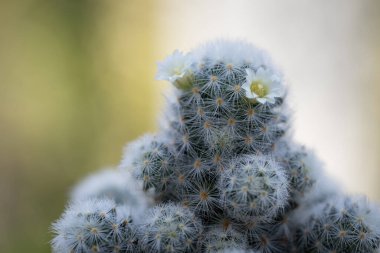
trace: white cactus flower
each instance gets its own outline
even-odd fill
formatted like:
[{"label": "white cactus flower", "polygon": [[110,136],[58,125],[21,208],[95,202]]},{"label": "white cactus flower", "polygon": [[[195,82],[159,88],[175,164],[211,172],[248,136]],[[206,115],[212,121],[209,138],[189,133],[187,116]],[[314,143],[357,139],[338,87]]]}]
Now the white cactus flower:
[{"label": "white cactus flower", "polygon": [[166,80],[174,84],[176,81],[182,78],[187,74],[191,72],[192,58],[190,55],[186,54],[186,55],[181,52],[177,50],[175,50],[172,55],[169,56],[164,60],[158,63],[158,71],[156,75],[156,79],[159,80]]},{"label": "white cactus flower", "polygon": [[246,97],[251,99],[255,99],[257,101],[262,104],[269,103],[274,104],[276,97],[280,97],[284,95],[284,88],[280,81],[280,78],[272,73],[272,72],[263,68],[259,68],[256,72],[251,69],[246,69],[247,76],[246,77],[246,82],[242,86],[246,93]]}]

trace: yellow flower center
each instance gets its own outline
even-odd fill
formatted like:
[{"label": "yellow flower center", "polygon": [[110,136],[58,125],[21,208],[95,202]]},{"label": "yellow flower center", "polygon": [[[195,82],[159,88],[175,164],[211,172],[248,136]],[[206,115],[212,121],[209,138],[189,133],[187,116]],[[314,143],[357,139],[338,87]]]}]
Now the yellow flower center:
[{"label": "yellow flower center", "polygon": [[250,86],[251,92],[256,94],[259,98],[263,98],[264,97],[269,93],[269,89],[268,85],[266,85],[260,80],[255,80],[257,81],[252,81]]}]

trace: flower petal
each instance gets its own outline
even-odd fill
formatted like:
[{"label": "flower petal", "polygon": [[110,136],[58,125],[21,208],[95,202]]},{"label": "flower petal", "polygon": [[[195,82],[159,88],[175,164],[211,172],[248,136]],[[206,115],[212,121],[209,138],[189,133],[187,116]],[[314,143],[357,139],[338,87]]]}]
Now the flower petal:
[{"label": "flower petal", "polygon": [[267,102],[267,98],[263,97],[264,98],[256,98],[256,99],[259,103],[264,104]]}]

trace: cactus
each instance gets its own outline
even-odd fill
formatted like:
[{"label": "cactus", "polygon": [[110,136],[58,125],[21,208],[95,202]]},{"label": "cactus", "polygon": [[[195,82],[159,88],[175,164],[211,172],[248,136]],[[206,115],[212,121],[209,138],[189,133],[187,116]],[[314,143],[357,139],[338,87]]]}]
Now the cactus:
[{"label": "cactus", "polygon": [[366,201],[365,197],[351,197],[343,196],[339,198],[335,198],[320,204],[313,210],[302,210],[305,221],[297,227],[295,235],[300,249],[306,252],[356,252],[361,253],[368,252],[372,252],[380,246],[380,221],[378,215],[379,209]]},{"label": "cactus", "polygon": [[259,217],[263,216],[271,218],[275,217],[281,208],[285,206],[288,200],[288,194],[287,179],[283,169],[272,160],[262,156],[258,157],[254,156],[245,156],[236,161],[232,161],[231,166],[226,170],[221,173],[221,182],[219,187],[223,192],[222,197],[225,204],[225,208],[230,214],[232,218],[249,220],[252,217]]},{"label": "cactus", "polygon": [[379,209],[375,204],[359,198],[346,196],[329,181],[323,172],[323,166],[311,151],[293,141],[288,131],[291,114],[286,102],[286,86],[283,76],[265,52],[246,42],[220,40],[203,45],[187,54],[177,51],[158,64],[157,79],[169,81],[173,85],[158,132],[144,136],[126,146],[120,166],[122,173],[113,175],[103,172],[88,179],[75,188],[72,195],[72,202],[59,220],[53,224],[54,238],[52,242],[53,250],[58,253],[69,252],[147,252],[156,253],[179,252],[221,253],[225,252],[248,253],[311,252],[377,252],[380,246],[380,228]]},{"label": "cactus", "polygon": [[93,199],[98,198],[103,199],[105,198],[114,200],[117,204],[122,205],[124,204],[132,207],[135,213],[143,212],[149,205],[153,201],[144,196],[144,192],[138,188],[141,186],[127,173],[113,169],[105,169],[87,177],[87,178],[78,184],[71,192],[71,202],[77,202],[84,201],[88,199]]},{"label": "cactus", "polygon": [[186,209],[179,205],[170,203],[164,205],[153,207],[147,217],[146,223],[141,232],[141,239],[145,252],[194,252],[195,245],[202,230],[201,222],[198,219],[189,209]]},{"label": "cactus", "polygon": [[54,252],[127,252],[125,253],[139,252],[139,246],[137,237],[138,229],[133,220],[127,206],[117,206],[114,201],[106,199],[88,199],[83,202],[72,202],[65,212],[59,220],[53,224],[53,230],[57,235],[52,242]]},{"label": "cactus", "polygon": [[213,228],[205,233],[204,238],[200,241],[199,252],[211,253],[226,250],[230,248],[239,249],[245,249],[247,246],[246,240],[242,234],[235,230],[230,228],[224,229],[226,228]]},{"label": "cactus", "polygon": [[157,195],[164,194],[168,187],[170,175],[174,172],[174,156],[166,145],[165,141],[157,136],[150,135],[146,135],[137,142],[132,144],[126,148],[126,153],[129,153],[129,149],[134,154],[124,158],[123,160],[123,166],[132,168],[132,172],[136,178],[142,181],[144,190],[155,189],[157,193]]}]

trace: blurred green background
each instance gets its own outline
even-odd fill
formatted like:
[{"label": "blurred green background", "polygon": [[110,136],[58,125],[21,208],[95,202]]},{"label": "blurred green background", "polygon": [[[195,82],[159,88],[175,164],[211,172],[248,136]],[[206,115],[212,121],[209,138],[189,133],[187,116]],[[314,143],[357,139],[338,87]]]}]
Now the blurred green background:
[{"label": "blurred green background", "polygon": [[146,132],[156,130],[156,120],[162,101],[160,94],[163,83],[154,80],[156,62],[177,48],[188,50],[201,42],[217,37],[246,38],[271,52],[290,79],[292,108],[297,112],[294,122],[295,137],[315,149],[327,164],[329,173],[343,182],[349,191],[366,193],[374,199],[380,200],[379,178],[380,174],[380,130],[380,87],[380,2],[376,0],[327,0],[315,1],[293,0],[280,1],[276,0],[20,0],[0,0],[0,253],[23,252],[33,253],[50,252],[50,223],[59,217],[64,208],[70,188],[89,173],[101,168],[118,164],[124,144]]},{"label": "blurred green background", "polygon": [[117,165],[124,144],[145,132],[154,130],[158,91],[153,84],[156,60],[152,50],[152,1],[140,1],[24,0],[20,1],[0,1],[0,166],[0,252],[50,252],[49,242],[51,238],[49,231],[50,223],[59,217],[67,200],[67,194],[71,186],[91,171],[110,165]]}]

